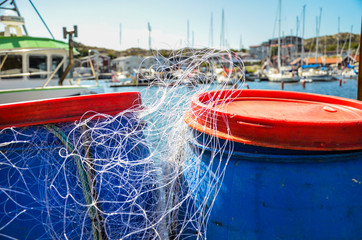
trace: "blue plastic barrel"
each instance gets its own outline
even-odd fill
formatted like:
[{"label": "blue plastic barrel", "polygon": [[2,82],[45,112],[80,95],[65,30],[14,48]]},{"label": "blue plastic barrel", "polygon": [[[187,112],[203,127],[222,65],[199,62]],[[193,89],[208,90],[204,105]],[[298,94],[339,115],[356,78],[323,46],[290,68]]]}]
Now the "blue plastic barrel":
[{"label": "blue plastic barrel", "polygon": [[191,192],[193,205],[188,205],[185,211],[191,213],[185,217],[204,216],[204,227],[196,229],[196,225],[189,224],[187,233],[182,236],[196,238],[200,231],[209,239],[362,239],[362,103],[354,100],[318,95],[279,91],[247,90],[210,91],[199,95],[193,99],[191,110],[186,114],[185,119],[193,136],[189,145],[194,155],[185,167],[184,182]]},{"label": "blue plastic barrel", "polygon": [[[152,189],[153,175],[144,173],[150,171],[153,166],[142,129],[146,125],[136,116],[141,104],[139,93],[113,93],[10,104],[0,106],[0,178],[0,238],[33,239],[120,239],[129,234],[129,238],[137,239],[146,236],[152,236],[153,232],[148,228],[152,223],[152,215],[158,196]],[[82,127],[76,127],[74,121],[86,121]]]}]

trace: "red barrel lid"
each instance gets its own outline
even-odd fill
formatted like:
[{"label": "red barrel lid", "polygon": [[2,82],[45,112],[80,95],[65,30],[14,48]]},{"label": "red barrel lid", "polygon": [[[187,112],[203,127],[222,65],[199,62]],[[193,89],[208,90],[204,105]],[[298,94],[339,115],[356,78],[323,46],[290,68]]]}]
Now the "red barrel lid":
[{"label": "red barrel lid", "polygon": [[283,91],[259,90],[220,90],[199,94],[193,98],[190,111],[186,113],[185,120],[188,125],[201,132],[224,139],[257,146],[285,149],[320,151],[334,151],[357,150],[362,149],[362,102],[344,98],[313,94]]},{"label": "red barrel lid", "polygon": [[89,95],[42,100],[0,105],[0,129],[8,127],[22,127],[26,126],[44,124],[62,122],[66,122],[78,120],[82,117],[88,117],[98,113],[113,115],[115,115],[125,110],[137,108],[141,106],[141,98],[139,92],[126,92],[122,93],[113,93]]}]

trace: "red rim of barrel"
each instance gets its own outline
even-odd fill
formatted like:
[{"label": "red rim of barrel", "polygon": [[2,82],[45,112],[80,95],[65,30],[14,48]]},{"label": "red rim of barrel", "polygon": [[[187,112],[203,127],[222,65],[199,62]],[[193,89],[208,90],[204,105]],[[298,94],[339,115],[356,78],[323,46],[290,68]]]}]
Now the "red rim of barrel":
[{"label": "red rim of barrel", "polygon": [[185,122],[191,127],[203,133],[231,141],[263,147],[270,147],[274,148],[313,151],[345,151],[362,149],[362,101],[316,94],[269,90],[219,90],[202,93],[194,97],[191,104],[191,110],[185,114]]},{"label": "red rim of barrel", "polygon": [[93,116],[95,113],[99,113],[111,115],[115,115],[128,109],[135,109],[141,107],[141,98],[139,92],[126,92],[124,93],[112,93],[89,95],[69,97],[62,98],[41,100],[0,105],[0,129],[11,127],[20,127],[43,124],[62,122],[68,122],[78,120],[83,117]]}]

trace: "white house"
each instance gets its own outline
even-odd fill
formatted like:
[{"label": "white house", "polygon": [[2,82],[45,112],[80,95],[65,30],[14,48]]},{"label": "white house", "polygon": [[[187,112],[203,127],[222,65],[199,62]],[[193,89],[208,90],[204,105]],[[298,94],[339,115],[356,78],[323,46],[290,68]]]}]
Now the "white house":
[{"label": "white house", "polygon": [[157,58],[153,57],[133,56],[127,56],[125,57],[120,57],[112,60],[111,62],[112,70],[114,70],[122,72],[127,72],[131,73],[135,70],[137,70],[141,68],[146,69],[148,69],[152,67],[154,68],[158,65],[160,61]]}]

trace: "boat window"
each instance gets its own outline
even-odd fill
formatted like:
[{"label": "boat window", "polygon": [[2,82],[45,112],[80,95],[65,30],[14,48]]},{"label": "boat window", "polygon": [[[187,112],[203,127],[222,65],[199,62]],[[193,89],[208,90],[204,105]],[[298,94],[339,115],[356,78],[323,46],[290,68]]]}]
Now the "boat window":
[{"label": "boat window", "polygon": [[[19,74],[23,73],[22,72],[22,56],[20,55],[8,55],[0,71],[0,77],[3,79],[22,78],[21,77]],[[1,55],[0,58],[0,65],[5,57],[5,55]],[[10,76],[13,75],[15,76]]]},{"label": "boat window", "polygon": [[[52,67],[51,71],[53,72],[57,67],[63,59],[63,56],[55,55],[56,56],[52,56]],[[59,69],[55,75],[53,76],[59,78],[62,76],[62,75],[64,71],[63,72],[63,67],[65,63],[59,68]]]},{"label": "boat window", "polygon": [[30,55],[29,58],[29,71],[30,75],[29,77],[30,79],[39,78],[47,78],[47,57],[44,55]]}]

